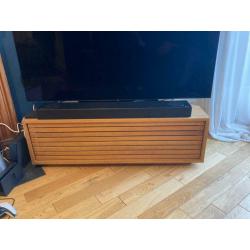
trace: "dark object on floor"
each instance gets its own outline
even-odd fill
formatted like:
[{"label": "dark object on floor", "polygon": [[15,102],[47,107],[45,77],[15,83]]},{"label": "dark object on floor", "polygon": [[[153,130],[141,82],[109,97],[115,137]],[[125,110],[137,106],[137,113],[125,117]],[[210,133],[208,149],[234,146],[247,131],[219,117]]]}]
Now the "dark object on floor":
[{"label": "dark object on floor", "polygon": [[7,160],[11,162],[15,162],[23,166],[24,167],[30,161],[30,157],[29,155],[27,146],[26,141],[23,134],[20,134],[14,138],[1,141],[1,147],[3,148],[7,148],[7,150],[4,150],[4,156]]},{"label": "dark object on floor", "polygon": [[0,154],[0,179],[6,174],[8,170],[7,165],[1,153]]},{"label": "dark object on floor", "polygon": [[20,185],[27,182],[40,177],[45,175],[45,172],[41,166],[35,166],[30,163],[32,162],[28,163],[24,169],[24,176],[22,180],[17,184]]},{"label": "dark object on floor", "polygon": [[7,165],[7,167],[8,171],[2,177],[0,180],[0,194],[6,195],[7,196],[11,191],[20,181],[23,177],[24,175],[23,166],[22,166],[17,163],[11,163]]},{"label": "dark object on floor", "polygon": [[10,165],[7,167],[8,171],[0,179],[0,194],[7,195],[10,193],[10,192],[15,186],[23,184],[27,182],[45,175],[45,172],[41,166],[35,166],[30,163],[32,162],[29,162],[24,169],[23,166],[22,166],[18,164],[14,164]]},{"label": "dark object on floor", "polygon": [[24,176],[24,168],[30,160],[30,158],[28,152],[26,141],[23,135],[24,134],[19,134],[19,135],[12,139],[1,141],[1,147],[4,151],[4,156],[6,160],[5,161],[7,167],[4,172],[4,174],[0,176],[0,192],[4,195],[8,195],[13,188],[21,181]]}]

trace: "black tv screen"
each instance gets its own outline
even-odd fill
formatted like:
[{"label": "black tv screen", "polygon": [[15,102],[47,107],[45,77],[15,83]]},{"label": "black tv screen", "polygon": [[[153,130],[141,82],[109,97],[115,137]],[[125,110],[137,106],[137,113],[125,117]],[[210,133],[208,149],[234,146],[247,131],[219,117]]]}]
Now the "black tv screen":
[{"label": "black tv screen", "polygon": [[60,101],[81,100],[85,101],[98,100],[130,100],[153,99],[189,98],[201,98],[210,97],[213,79],[219,36],[219,32],[157,32],[153,31],[143,32],[115,32],[98,32],[34,32],[13,32],[23,83],[28,101]]}]

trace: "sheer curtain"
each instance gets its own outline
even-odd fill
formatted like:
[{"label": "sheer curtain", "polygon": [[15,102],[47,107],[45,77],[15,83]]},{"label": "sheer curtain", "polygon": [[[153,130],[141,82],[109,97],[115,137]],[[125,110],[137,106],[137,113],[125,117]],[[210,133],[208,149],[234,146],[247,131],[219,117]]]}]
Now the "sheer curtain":
[{"label": "sheer curtain", "polygon": [[210,133],[214,138],[225,141],[230,141],[241,140],[250,142],[250,32],[221,32],[220,37],[217,56],[214,79],[210,108]]}]

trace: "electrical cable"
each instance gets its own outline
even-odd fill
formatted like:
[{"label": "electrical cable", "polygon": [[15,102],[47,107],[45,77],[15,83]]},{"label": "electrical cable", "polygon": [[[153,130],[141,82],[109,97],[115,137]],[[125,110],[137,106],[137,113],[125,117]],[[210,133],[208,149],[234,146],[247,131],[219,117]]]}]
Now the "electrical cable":
[{"label": "electrical cable", "polygon": [[19,125],[23,125],[21,123],[17,123],[17,130],[14,130],[11,128],[6,124],[1,122],[0,125],[4,126],[12,132],[15,133],[19,133],[23,131],[21,130],[20,129]]}]

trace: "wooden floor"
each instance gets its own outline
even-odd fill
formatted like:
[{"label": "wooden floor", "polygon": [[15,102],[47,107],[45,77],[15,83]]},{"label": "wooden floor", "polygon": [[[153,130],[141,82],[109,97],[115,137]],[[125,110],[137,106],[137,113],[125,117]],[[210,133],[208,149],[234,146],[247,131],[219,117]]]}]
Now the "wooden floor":
[{"label": "wooden floor", "polygon": [[22,185],[15,188],[9,196],[17,199],[15,204],[18,214],[17,218],[182,218],[250,218],[250,143],[239,142],[235,143],[224,143],[209,139],[207,147],[205,163],[201,164],[184,165],[152,166],[76,167],[45,167],[46,175],[35,180]]}]

